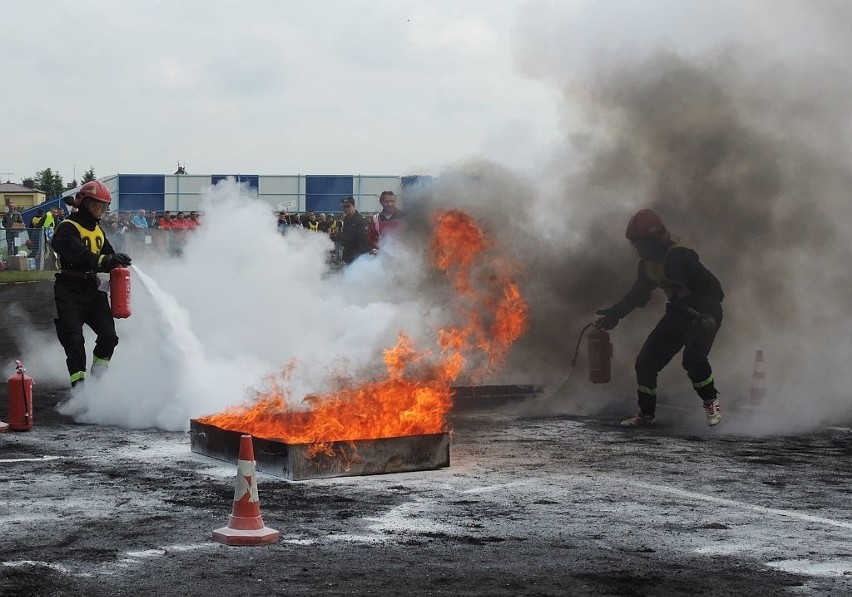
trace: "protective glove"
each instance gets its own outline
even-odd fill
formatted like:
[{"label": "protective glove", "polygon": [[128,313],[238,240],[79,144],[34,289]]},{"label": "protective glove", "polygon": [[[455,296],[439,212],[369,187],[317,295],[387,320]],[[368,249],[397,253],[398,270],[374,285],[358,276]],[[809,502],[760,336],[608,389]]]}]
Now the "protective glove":
[{"label": "protective glove", "polygon": [[685,306],[684,309],[691,318],[690,324],[695,329],[702,333],[706,334],[715,333],[718,329],[719,325],[715,317],[709,313],[705,312],[701,312],[691,307]]},{"label": "protective glove", "polygon": [[122,253],[116,253],[105,256],[102,265],[103,271],[110,271],[115,268],[121,266],[127,266],[131,264],[131,258],[129,255]]},{"label": "protective glove", "polygon": [[599,328],[607,331],[613,329],[618,323],[620,319],[614,312],[613,308],[597,310],[595,314],[603,316],[594,322],[594,325]]}]

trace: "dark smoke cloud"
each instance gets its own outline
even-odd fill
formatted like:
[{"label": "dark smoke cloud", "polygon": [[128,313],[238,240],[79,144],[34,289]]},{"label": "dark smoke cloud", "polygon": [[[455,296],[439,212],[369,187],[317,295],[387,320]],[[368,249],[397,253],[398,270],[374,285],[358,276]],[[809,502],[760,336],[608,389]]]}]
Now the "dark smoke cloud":
[{"label": "dark smoke cloud", "polygon": [[[723,394],[734,402],[746,397],[755,348],[766,350],[772,392],[779,406],[794,408],[805,424],[852,411],[852,401],[843,371],[852,353],[852,320],[847,311],[852,289],[852,278],[846,265],[852,257],[849,190],[852,186],[850,139],[852,80],[847,62],[852,7],[843,2],[809,3],[777,3],[779,28],[772,39],[787,40],[789,46],[766,48],[730,40],[696,54],[667,47],[629,58],[591,61],[580,75],[559,72],[559,61],[543,59],[552,72],[539,65],[537,75],[561,83],[565,111],[582,117],[566,118],[565,146],[542,179],[558,185],[526,180],[506,168],[483,162],[457,165],[470,178],[448,182],[437,194],[437,202],[466,207],[488,224],[491,231],[522,264],[522,284],[531,305],[531,330],[514,351],[507,375],[543,383],[563,375],[577,334],[597,310],[618,300],[635,277],[636,260],[623,236],[628,217],[644,206],[655,209],[682,243],[697,250],[704,263],[719,277],[726,292],[724,325],[712,357]],[[615,330],[617,379],[609,394],[631,393],[633,355],[663,308],[660,296],[641,313],[635,313]],[[675,362],[661,381],[675,392],[690,394],[684,373]],[[822,35],[816,48],[782,28]]]}]

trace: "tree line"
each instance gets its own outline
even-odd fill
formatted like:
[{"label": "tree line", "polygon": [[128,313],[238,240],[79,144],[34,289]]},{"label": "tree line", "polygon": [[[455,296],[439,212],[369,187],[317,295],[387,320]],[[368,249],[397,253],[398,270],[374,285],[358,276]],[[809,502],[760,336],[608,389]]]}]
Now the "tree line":
[{"label": "tree line", "polygon": [[94,167],[90,166],[84,173],[81,181],[72,181],[66,185],[61,174],[48,167],[38,172],[32,177],[23,178],[21,184],[26,187],[43,191],[48,199],[52,199],[61,196],[64,191],[75,187],[80,184],[96,179]]}]

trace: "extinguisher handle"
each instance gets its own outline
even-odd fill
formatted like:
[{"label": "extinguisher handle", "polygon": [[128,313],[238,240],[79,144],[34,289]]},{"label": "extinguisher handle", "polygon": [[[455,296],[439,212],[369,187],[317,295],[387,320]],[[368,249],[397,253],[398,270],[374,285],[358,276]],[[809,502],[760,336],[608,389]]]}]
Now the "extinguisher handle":
[{"label": "extinguisher handle", "polygon": [[23,365],[23,364],[20,360],[16,360],[15,362],[16,370],[17,372],[21,373],[25,371],[26,371]]}]

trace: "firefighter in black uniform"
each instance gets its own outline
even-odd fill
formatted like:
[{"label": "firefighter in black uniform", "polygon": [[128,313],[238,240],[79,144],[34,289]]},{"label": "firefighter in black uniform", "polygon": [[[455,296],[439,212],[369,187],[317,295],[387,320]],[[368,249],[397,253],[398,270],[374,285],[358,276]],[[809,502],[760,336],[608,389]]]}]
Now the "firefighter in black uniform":
[{"label": "firefighter in black uniform", "polygon": [[662,287],[668,298],[665,314],[650,334],[641,349],[635,364],[639,410],[638,414],[621,422],[622,426],[638,426],[654,423],[658,374],[683,347],[682,362],[697,394],[702,399],[708,424],[714,426],[722,419],[712,370],[707,358],[722,320],[721,302],[724,296],[719,280],[700,262],[696,252],[673,242],[669,233],[656,213],[649,209],[642,209],[629,220],[626,235],[640,255],[637,279],[629,292],[615,306],[597,312],[601,317],[595,324],[606,330],[614,328],[619,320],[638,307],[645,307],[655,287]]},{"label": "firefighter in black uniform", "polygon": [[56,227],[50,246],[57,255],[60,271],[56,275],[54,290],[57,315],[55,321],[58,338],[66,354],[66,361],[72,387],[86,379],[86,355],[82,324],[88,325],[97,336],[93,352],[92,375],[97,377],[106,370],[118,341],[114,322],[106,292],[101,291],[97,272],[107,272],[116,267],[129,265],[132,259],[124,253],[115,253],[99,224],[111,201],[111,194],[104,184],[97,180],[84,183],[71,204],[78,209]]}]

